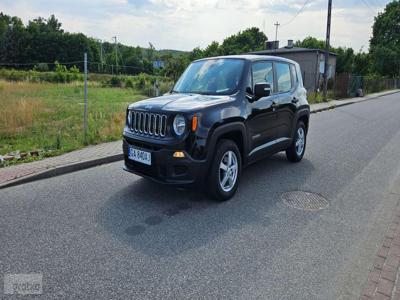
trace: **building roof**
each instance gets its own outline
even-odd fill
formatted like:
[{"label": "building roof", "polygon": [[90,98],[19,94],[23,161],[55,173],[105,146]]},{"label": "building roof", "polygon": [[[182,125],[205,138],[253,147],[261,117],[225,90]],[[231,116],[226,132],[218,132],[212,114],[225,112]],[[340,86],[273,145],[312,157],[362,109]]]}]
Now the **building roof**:
[{"label": "building roof", "polygon": [[[276,54],[293,53],[315,52],[323,52],[326,50],[308,48],[296,47],[290,47],[292,48],[285,47],[281,47],[281,48],[270,50],[265,50],[250,52],[250,54],[263,55],[272,55]],[[329,52],[330,55],[337,56],[337,54],[333,52]]]}]

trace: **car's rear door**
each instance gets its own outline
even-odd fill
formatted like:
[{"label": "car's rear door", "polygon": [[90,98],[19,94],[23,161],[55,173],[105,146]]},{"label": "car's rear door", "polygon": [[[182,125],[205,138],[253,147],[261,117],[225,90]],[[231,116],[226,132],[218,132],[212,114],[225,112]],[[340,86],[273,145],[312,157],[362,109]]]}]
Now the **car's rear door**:
[{"label": "car's rear door", "polygon": [[295,69],[291,69],[294,65],[284,62],[275,62],[276,93],[276,97],[275,101],[277,105],[277,126],[276,128],[278,137],[282,139],[283,138],[290,138],[293,120],[295,114],[296,108],[296,104],[297,100],[295,91],[298,83],[296,79],[296,74]]}]

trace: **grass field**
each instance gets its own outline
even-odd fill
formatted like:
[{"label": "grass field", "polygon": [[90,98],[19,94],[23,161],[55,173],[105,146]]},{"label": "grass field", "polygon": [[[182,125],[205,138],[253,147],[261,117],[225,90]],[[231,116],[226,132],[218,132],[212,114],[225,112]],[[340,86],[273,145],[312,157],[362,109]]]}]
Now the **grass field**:
[{"label": "grass field", "polygon": [[[0,81],[0,156],[18,150],[22,152],[37,150],[44,150],[45,155],[54,155],[80,148],[84,146],[83,139],[83,83],[59,84]],[[89,127],[88,136],[88,143],[93,144],[120,139],[125,118],[126,107],[130,103],[146,98],[133,89],[107,88],[93,84],[88,87],[88,123]]]}]

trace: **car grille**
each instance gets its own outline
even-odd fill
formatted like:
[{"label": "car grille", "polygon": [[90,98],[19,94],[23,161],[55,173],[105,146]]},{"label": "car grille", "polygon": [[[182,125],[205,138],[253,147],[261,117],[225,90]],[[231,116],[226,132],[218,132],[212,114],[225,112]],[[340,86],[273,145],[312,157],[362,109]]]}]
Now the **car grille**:
[{"label": "car grille", "polygon": [[131,114],[131,124],[129,124],[130,128],[133,132],[152,136],[161,137],[165,137],[166,133],[167,116],[165,115],[153,113],[137,111],[132,110],[128,112]]}]

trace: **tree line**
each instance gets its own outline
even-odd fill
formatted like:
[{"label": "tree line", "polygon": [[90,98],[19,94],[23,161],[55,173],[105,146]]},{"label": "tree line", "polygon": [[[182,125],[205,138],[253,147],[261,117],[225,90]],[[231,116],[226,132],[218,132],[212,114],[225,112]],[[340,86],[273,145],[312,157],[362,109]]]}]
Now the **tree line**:
[{"label": "tree line", "polygon": [[89,64],[89,70],[93,72],[119,73],[136,74],[144,72],[150,74],[154,73],[152,60],[156,59],[156,52],[151,43],[148,49],[137,47],[126,46],[118,43],[116,48],[113,43],[107,42],[103,42],[80,33],[72,33],[66,32],[62,29],[62,25],[53,14],[47,19],[40,17],[30,21],[25,26],[20,18],[0,13],[0,64],[19,69],[30,69],[35,65],[36,69],[42,71],[55,70],[56,62],[71,62],[70,66],[75,65],[82,71],[83,65],[83,53],[87,51]]},{"label": "tree line", "polygon": [[[38,65],[42,62],[67,62],[82,61],[83,52],[88,52],[89,70],[93,72],[99,72],[133,74],[143,73],[167,76],[176,79],[191,61],[201,58],[213,56],[239,54],[265,49],[266,35],[256,27],[249,28],[227,37],[221,43],[214,41],[203,49],[197,47],[189,52],[184,52],[169,50],[157,51],[150,42],[148,48],[128,46],[119,43],[116,48],[113,43],[103,42],[80,33],[68,33],[63,30],[59,21],[52,14],[47,20],[40,17],[30,21],[25,26],[20,18],[0,13],[0,64],[17,63],[23,64],[13,66],[17,68],[28,69],[33,66],[24,64],[37,63],[36,68],[53,70],[56,65]],[[337,63],[336,70],[339,74],[344,72],[359,75],[400,76],[400,0],[389,2],[384,10],[375,17],[368,52],[356,51],[349,47],[331,47],[331,51],[337,53]],[[325,42],[312,37],[307,37],[296,42],[295,46],[308,48],[325,49]],[[164,69],[153,69],[153,62],[157,58],[165,63]],[[82,69],[82,64],[77,64],[78,68]]]}]

